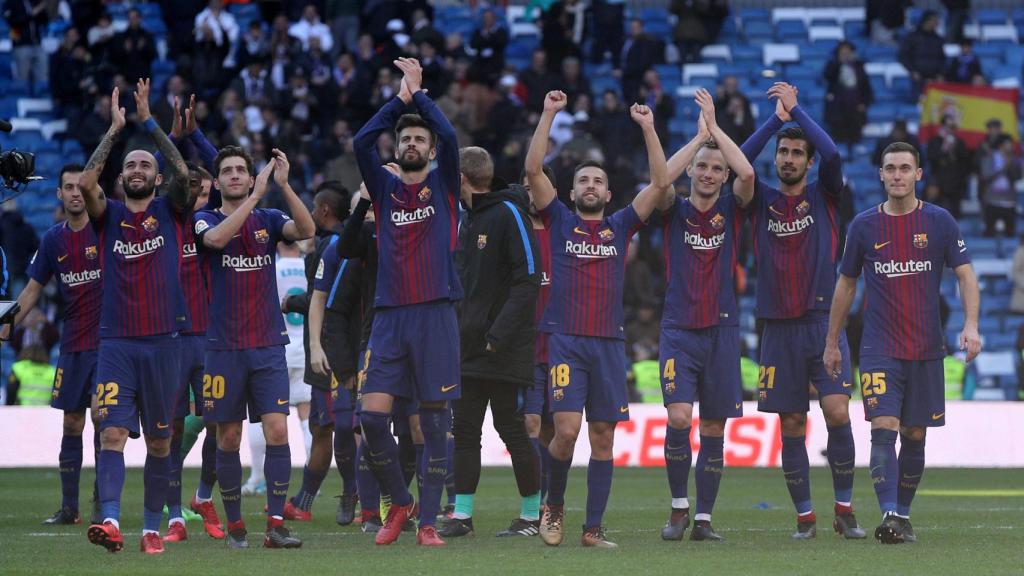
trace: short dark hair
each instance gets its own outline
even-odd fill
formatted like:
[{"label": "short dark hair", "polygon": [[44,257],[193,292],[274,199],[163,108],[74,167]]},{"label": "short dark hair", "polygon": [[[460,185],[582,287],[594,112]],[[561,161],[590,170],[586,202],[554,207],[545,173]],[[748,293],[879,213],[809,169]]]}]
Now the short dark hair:
[{"label": "short dark hair", "polygon": [[215,175],[219,175],[221,167],[221,163],[226,159],[232,157],[241,157],[245,161],[248,173],[252,176],[255,176],[254,171],[254,162],[252,157],[243,147],[235,145],[229,145],[220,149],[217,154],[214,161]]},{"label": "short dark hair", "polygon": [[463,147],[460,151],[460,168],[462,173],[474,188],[480,190],[489,190],[494,176],[494,164],[489,153],[485,149],[475,146]]},{"label": "short dark hair", "polygon": [[191,162],[187,162],[186,164],[190,177],[192,173],[197,173],[201,180],[213,180],[213,178],[209,171],[204,167],[195,163]]},{"label": "short dark hair", "polygon": [[803,130],[799,127],[794,126],[786,128],[776,133],[776,152],[782,139],[800,140],[805,143],[806,151],[809,158],[813,158],[815,154],[816,150],[815,146],[810,141]]},{"label": "short dark hair", "polygon": [[424,128],[430,133],[432,146],[436,144],[436,135],[434,131],[426,121],[418,114],[403,114],[399,119],[395,128],[395,138],[397,143],[399,136],[402,131],[408,128],[417,127]]},{"label": "short dark hair", "polygon": [[[547,177],[553,188],[557,190],[557,185],[556,183],[555,172],[549,165],[545,164],[541,167],[543,172]],[[521,183],[525,180],[527,180],[527,174],[525,169],[520,172],[519,182]]]},{"label": "short dark hair", "polygon": [[62,166],[59,173],[58,183],[58,187],[63,187],[63,178],[66,173],[76,173],[83,172],[84,168],[81,164],[77,163],[69,163]]},{"label": "short dark hair", "polygon": [[349,215],[350,209],[351,192],[340,181],[334,180],[328,180],[320,184],[315,191],[314,199],[319,198],[329,209],[334,216],[339,220],[343,220]]},{"label": "short dark hair", "polygon": [[577,165],[574,169],[573,176],[573,182],[575,182],[575,178],[579,171],[585,168],[592,167],[598,168],[604,172],[607,178],[607,171],[602,163],[594,160],[586,160]]},{"label": "short dark hair", "polygon": [[884,166],[885,156],[891,153],[896,153],[905,152],[909,153],[914,157],[916,166],[920,168],[920,154],[916,147],[909,143],[897,141],[889,144],[884,149],[882,153],[882,161]]}]

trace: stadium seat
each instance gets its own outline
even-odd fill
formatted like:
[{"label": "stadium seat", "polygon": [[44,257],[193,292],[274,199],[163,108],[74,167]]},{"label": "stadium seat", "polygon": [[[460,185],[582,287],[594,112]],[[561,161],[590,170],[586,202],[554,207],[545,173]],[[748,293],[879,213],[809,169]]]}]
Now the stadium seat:
[{"label": "stadium seat", "polygon": [[762,48],[757,46],[743,45],[736,45],[731,48],[734,63],[741,63],[750,66],[760,67],[762,60]]},{"label": "stadium seat", "polygon": [[806,40],[808,36],[808,32],[806,24],[801,20],[783,20],[775,23],[775,38],[780,41],[787,42],[801,41]]},{"label": "stadium seat", "polygon": [[47,140],[52,140],[55,135],[66,133],[68,129],[68,123],[67,119],[58,119],[54,120],[51,120],[44,123],[41,128],[41,135]]},{"label": "stadium seat", "polygon": [[753,22],[745,22],[743,26],[743,33],[749,43],[761,43],[771,41],[774,34],[774,27],[768,22],[755,21]]},{"label": "stadium seat", "polygon": [[837,42],[845,39],[845,34],[842,28],[838,26],[812,26],[808,31],[808,38],[812,43],[825,42]]},{"label": "stadium seat", "polygon": [[701,58],[706,62],[711,61],[732,62],[732,54],[731,47],[726,44],[712,44],[703,47],[700,53]]},{"label": "stadium seat", "polygon": [[981,28],[981,37],[983,42],[988,43],[996,42],[1018,44],[1018,33],[1015,26],[1005,25],[983,25]]},{"label": "stadium seat", "polygon": [[738,17],[741,23],[745,23],[758,21],[767,23],[771,21],[771,14],[766,8],[742,8],[739,12]]},{"label": "stadium seat", "polygon": [[10,122],[12,126],[12,133],[16,134],[20,132],[33,132],[40,133],[42,126],[41,120],[34,118],[12,118]]},{"label": "stadium seat", "polygon": [[22,118],[34,113],[50,113],[54,110],[52,99],[48,98],[19,98],[17,102],[17,116]]},{"label": "stadium seat", "polygon": [[690,85],[693,78],[700,77],[718,79],[719,75],[718,64],[688,64],[683,66],[682,77],[682,81],[683,85]]},{"label": "stadium seat", "polygon": [[778,64],[798,62],[800,59],[800,53],[798,47],[793,44],[765,44],[763,48],[763,62],[765,66],[771,66]]},{"label": "stadium seat", "polygon": [[795,20],[807,23],[806,22],[808,17],[807,8],[793,7],[778,7],[771,10],[771,20],[774,25],[784,21],[791,21]]},{"label": "stadium seat", "polygon": [[988,25],[1005,25],[1011,22],[1006,11],[1000,9],[986,8],[975,11],[975,21],[983,26]]}]

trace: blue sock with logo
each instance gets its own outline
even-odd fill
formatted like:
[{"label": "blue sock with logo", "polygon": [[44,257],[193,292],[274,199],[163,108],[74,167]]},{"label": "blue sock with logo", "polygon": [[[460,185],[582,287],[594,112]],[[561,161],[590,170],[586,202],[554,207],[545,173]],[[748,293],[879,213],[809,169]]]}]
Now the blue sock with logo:
[{"label": "blue sock with logo", "polygon": [[596,460],[592,458],[588,463],[587,484],[588,489],[586,503],[586,519],[584,528],[600,527],[610,494],[614,467],[612,460]]},{"label": "blue sock with logo", "polygon": [[307,464],[303,471],[302,482],[300,490],[291,500],[292,504],[301,511],[310,511],[313,503],[323,481],[326,477],[328,470],[313,470]]},{"label": "blue sock with logo", "polygon": [[558,459],[554,455],[550,455],[550,469],[549,488],[546,499],[547,504],[563,507],[569,472],[571,468],[572,460],[572,456],[567,460]]},{"label": "blue sock with logo", "polygon": [[373,474],[367,461],[367,446],[366,442],[360,442],[357,448],[357,455],[358,465],[356,474],[357,492],[359,498],[361,510],[368,511],[379,511],[380,488],[376,479]]},{"label": "blue sock with logo", "polygon": [[912,502],[914,498],[925,467],[925,438],[918,441],[909,439],[906,435],[900,435],[900,447],[898,459],[899,477],[897,495],[897,514],[902,516],[909,517]]},{"label": "blue sock with logo", "polygon": [[789,494],[799,516],[812,512],[813,508],[811,496],[809,473],[809,460],[806,448],[805,436],[788,436],[782,435],[782,450],[781,457],[784,476]]},{"label": "blue sock with logo", "polygon": [[[267,515],[283,517],[285,503],[289,486],[291,467],[290,447],[287,443],[280,445],[267,445],[264,466],[264,473],[267,484]],[[325,469],[320,477],[321,482],[327,471]]]},{"label": "blue sock with logo", "polygon": [[163,515],[163,508],[167,500],[167,494],[169,486],[169,473],[171,465],[171,456],[157,457],[149,453],[146,458],[144,469],[144,516],[143,531],[159,531]]},{"label": "blue sock with logo", "polygon": [[898,435],[897,431],[878,428],[871,431],[871,438],[870,471],[880,509],[883,515],[897,510],[897,489],[899,469],[895,444]]},{"label": "blue sock with logo", "polygon": [[716,501],[724,464],[724,438],[701,435],[700,440],[701,444],[696,464],[695,478],[697,497],[696,514],[711,514]]},{"label": "blue sock with logo", "polygon": [[419,526],[434,526],[440,507],[440,499],[444,489],[448,466],[448,454],[447,445],[448,435],[451,429],[451,411],[448,407],[440,409],[420,409],[420,422],[425,442],[423,459],[424,463],[423,486],[421,492],[420,513]]},{"label": "blue sock with logo", "polygon": [[228,452],[216,448],[216,471],[226,517],[229,523],[237,522],[242,520],[241,511],[241,489],[243,472],[240,462],[240,455],[238,451]]},{"label": "blue sock with logo", "polygon": [[214,485],[217,477],[216,470],[217,451],[215,434],[208,432],[202,446],[202,458],[200,479],[196,495],[197,499],[202,500],[208,500],[212,499]]},{"label": "blue sock with logo", "polygon": [[454,453],[454,436],[449,433],[447,441],[447,448],[448,470],[445,479],[445,489],[447,497],[447,502],[450,506],[455,504],[456,497],[455,478]]},{"label": "blue sock with logo", "polygon": [[182,438],[179,434],[171,437],[169,460],[170,463],[168,473],[169,484],[166,499],[169,519],[178,519],[182,518],[182,478],[183,456],[181,452]]},{"label": "blue sock with logo", "polygon": [[691,426],[680,430],[667,424],[664,448],[664,455],[666,462],[666,468],[671,496],[674,499],[687,497],[688,491],[688,480],[692,463],[692,450],[690,442]]},{"label": "blue sock with logo", "polygon": [[[422,501],[424,497],[424,481],[426,473],[427,463],[425,444],[414,444],[416,469],[415,474],[418,498]],[[421,428],[422,426],[422,418],[421,420]]]},{"label": "blue sock with logo", "polygon": [[381,491],[387,493],[391,498],[392,505],[407,506],[412,500],[402,473],[402,469],[398,457],[398,449],[389,427],[390,415],[381,413],[364,411],[360,413],[361,428],[364,436],[364,442],[367,446],[366,459],[370,467],[379,483]]},{"label": "blue sock with logo", "polygon": [[103,518],[119,521],[120,515],[120,502],[125,480],[125,465],[123,452],[112,450],[100,450],[97,465],[98,490]]},{"label": "blue sock with logo", "polygon": [[835,498],[836,502],[843,503],[851,503],[853,489],[855,466],[855,446],[851,424],[848,422],[844,425],[828,429],[827,456],[832,475]]},{"label": "blue sock with logo", "polygon": [[83,440],[81,435],[75,436],[63,435],[59,457],[59,469],[62,493],[62,508],[71,508],[77,510],[79,506],[79,486],[83,456]]},{"label": "blue sock with logo", "polygon": [[350,495],[356,492],[356,446],[354,433],[351,425],[352,421],[352,414],[350,410],[335,415],[334,448],[335,463],[343,482],[343,495]]}]

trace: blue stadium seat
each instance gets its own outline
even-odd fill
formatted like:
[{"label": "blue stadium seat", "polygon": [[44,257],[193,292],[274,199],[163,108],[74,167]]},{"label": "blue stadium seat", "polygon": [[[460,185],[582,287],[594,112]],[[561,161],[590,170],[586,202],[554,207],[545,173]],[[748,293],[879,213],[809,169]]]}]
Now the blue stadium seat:
[{"label": "blue stadium seat", "polygon": [[653,37],[668,41],[672,41],[673,25],[666,20],[656,20],[652,21],[644,21],[644,28],[647,33]]},{"label": "blue stadium seat", "polygon": [[[260,13],[258,3],[252,2],[254,3],[240,4],[233,3],[228,6],[228,11],[237,17],[241,16],[245,16],[249,18],[260,18]],[[438,9],[438,13],[442,13],[442,9]]]},{"label": "blue stadium seat", "polygon": [[770,13],[768,9],[762,8],[744,8],[739,11],[739,19],[742,23],[753,22],[753,21],[770,22]]},{"label": "blue stadium seat", "polygon": [[785,20],[776,23],[776,27],[775,38],[780,41],[786,42],[803,41],[807,40],[807,28],[803,21],[795,20]]},{"label": "blue stadium seat", "polygon": [[973,48],[976,55],[983,60],[983,68],[984,66],[984,61],[988,60],[994,62],[1001,62],[1004,54],[1007,50],[1006,46],[992,43],[987,43],[977,42]]},{"label": "blue stadium seat", "polygon": [[864,21],[848,21],[843,24],[843,27],[846,38],[857,38],[863,36],[866,29]]},{"label": "blue stadium seat", "polygon": [[512,40],[506,48],[506,58],[525,58],[530,59],[534,50],[539,46],[539,38],[528,36],[519,36]]},{"label": "blue stadium seat", "polygon": [[743,22],[743,34],[750,43],[757,43],[770,42],[774,35],[774,30],[771,23],[764,21]]},{"label": "blue stadium seat", "polygon": [[897,104],[881,103],[877,103],[868,108],[868,122],[893,122],[899,115],[899,108]]},{"label": "blue stadium seat", "polygon": [[982,25],[1001,25],[1006,24],[1009,19],[1009,16],[1006,11],[1000,9],[984,8],[976,11],[975,16],[975,20]]},{"label": "blue stadium seat", "polygon": [[138,3],[134,5],[140,12],[144,18],[152,18],[157,19],[162,18],[162,14],[160,6],[158,3]]},{"label": "blue stadium seat", "polygon": [[874,45],[873,44],[868,46],[865,52],[862,56],[865,61],[874,62],[896,62],[897,49],[894,47]]},{"label": "blue stadium seat", "polygon": [[155,36],[158,37],[165,35],[167,31],[166,25],[161,17],[145,17],[144,15],[142,25],[144,29],[148,31]]},{"label": "blue stadium seat", "polygon": [[763,52],[762,48],[758,46],[742,45],[732,46],[732,55],[734,64],[744,64],[759,69],[763,60]]}]

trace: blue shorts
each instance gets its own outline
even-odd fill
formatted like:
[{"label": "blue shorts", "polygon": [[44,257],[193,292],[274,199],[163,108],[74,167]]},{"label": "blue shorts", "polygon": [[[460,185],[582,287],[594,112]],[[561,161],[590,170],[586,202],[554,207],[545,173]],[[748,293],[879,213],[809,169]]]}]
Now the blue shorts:
[{"label": "blue shorts", "polygon": [[375,314],[369,343],[364,358],[367,365],[361,393],[385,393],[393,396],[417,400],[421,402],[436,402],[457,399],[460,395],[460,352],[459,329],[453,302],[440,301],[393,308],[378,309]]},{"label": "blue shorts", "polygon": [[80,412],[90,407],[94,389],[98,354],[97,350],[75,352],[63,353],[59,356],[52,392],[51,407],[68,412]]},{"label": "blue shorts", "polygon": [[111,427],[126,428],[132,437],[138,437],[140,431],[149,436],[164,438],[171,436],[171,424],[174,418],[174,410],[182,380],[180,376],[181,339],[176,334],[141,337],[101,339],[98,354],[96,396],[101,430]]},{"label": "blue shorts", "polygon": [[841,374],[835,379],[825,371],[822,359],[828,327],[828,319],[826,315],[815,314],[790,321],[768,321],[765,326],[761,342],[761,356],[758,387],[758,410],[763,412],[782,413],[807,413],[810,408],[810,386],[814,386],[820,398],[833,394],[843,394],[849,397],[853,390],[853,384],[849,350],[845,330],[840,333],[839,347],[842,355]]},{"label": "blue shorts", "polygon": [[523,414],[540,415],[543,419],[550,420],[550,407],[548,403],[548,394],[547,389],[549,368],[547,364],[539,363],[535,365],[535,377],[533,386],[525,389],[525,401],[523,409]]},{"label": "blue shorts", "polygon": [[629,417],[625,346],[624,341],[618,339],[558,334],[551,334],[549,341],[549,404],[551,412],[585,412],[588,421],[607,422],[628,421]]},{"label": "blue shorts", "polygon": [[181,362],[182,377],[183,383],[181,387],[175,410],[175,419],[183,419],[189,414],[190,406],[190,396],[195,399],[194,408],[196,416],[202,415],[202,390],[205,354],[205,335],[190,334],[181,336],[182,345]]},{"label": "blue shorts", "polygon": [[699,404],[701,418],[718,419],[742,417],[742,387],[740,369],[739,329],[735,326],[717,326],[694,330],[670,328],[662,328],[660,338],[660,355],[659,362],[664,405],[676,403]]},{"label": "blue shorts", "polygon": [[318,388],[312,386],[311,395],[309,421],[310,425],[323,427],[328,426],[333,426],[334,422],[332,392]]},{"label": "blue shorts", "polygon": [[861,388],[866,420],[882,416],[898,417],[902,426],[923,427],[942,427],[945,422],[945,388],[943,359],[923,360],[905,360],[880,356],[862,356],[860,363]]},{"label": "blue shorts", "polygon": [[203,416],[206,422],[235,422],[244,420],[247,414],[251,422],[259,422],[262,415],[269,413],[289,414],[289,393],[290,385],[284,345],[236,350],[208,350],[205,355],[205,369],[202,390]]}]

